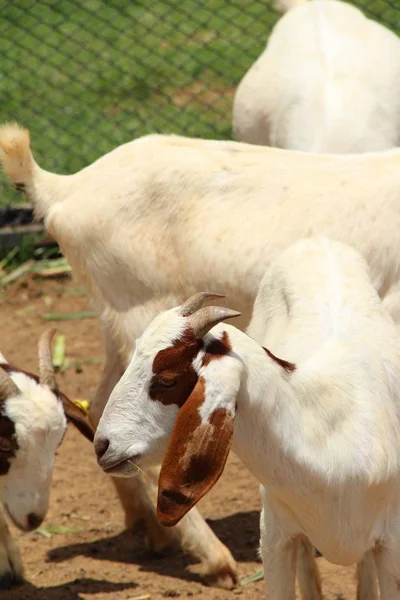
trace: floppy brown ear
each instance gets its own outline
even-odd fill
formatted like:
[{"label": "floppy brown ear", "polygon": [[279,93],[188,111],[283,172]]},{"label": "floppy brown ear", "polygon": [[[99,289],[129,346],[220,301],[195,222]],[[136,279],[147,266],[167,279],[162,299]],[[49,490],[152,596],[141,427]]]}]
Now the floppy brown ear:
[{"label": "floppy brown ear", "polygon": [[[229,381],[215,374],[210,384],[201,376],[190,396],[179,412],[162,465],[159,478],[157,510],[157,518],[163,526],[174,526],[213,486],[222,474],[232,443],[236,397],[240,383],[240,375],[229,372],[231,376]],[[226,361],[226,357],[218,362],[222,363]]]},{"label": "floppy brown ear", "polygon": [[94,430],[91,425],[85,413],[66,396],[61,393],[59,393],[67,419],[68,421],[73,423],[76,428],[90,441],[93,442],[94,436]]}]

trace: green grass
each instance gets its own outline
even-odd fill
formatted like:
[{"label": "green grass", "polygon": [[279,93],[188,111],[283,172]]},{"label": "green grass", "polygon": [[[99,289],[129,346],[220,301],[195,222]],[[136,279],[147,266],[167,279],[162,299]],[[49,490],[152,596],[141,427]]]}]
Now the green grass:
[{"label": "green grass", "polygon": [[[30,129],[35,156],[44,168],[66,173],[78,170],[112,148],[137,136],[156,131],[212,138],[231,138],[231,105],[235,86],[263,48],[277,16],[267,0],[42,0],[0,0],[0,99],[0,121],[17,120]],[[374,15],[395,29],[400,29],[400,12],[383,0],[375,1],[367,5]],[[16,197],[1,178],[0,183],[0,203],[15,201]]]}]

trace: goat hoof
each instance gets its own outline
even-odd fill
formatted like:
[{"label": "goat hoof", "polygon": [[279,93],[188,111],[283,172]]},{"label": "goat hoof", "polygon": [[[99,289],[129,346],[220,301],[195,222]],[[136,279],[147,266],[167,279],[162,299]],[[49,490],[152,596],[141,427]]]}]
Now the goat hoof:
[{"label": "goat hoof", "polygon": [[24,583],[23,567],[18,548],[15,544],[14,540],[10,536],[7,528],[5,532],[6,534],[5,540],[0,545],[0,590],[5,589],[10,589],[10,588]]},{"label": "goat hoof", "polygon": [[207,584],[211,586],[220,588],[230,590],[234,589],[237,585],[238,581],[236,565],[225,565],[225,566],[215,571],[206,573],[203,574],[204,579]]},{"label": "goat hoof", "polygon": [[24,584],[24,578],[20,575],[12,572],[12,571],[8,571],[1,574],[0,577],[0,590],[8,590],[12,588]]},{"label": "goat hoof", "polygon": [[208,585],[229,590],[235,588],[238,582],[237,565],[231,554],[227,548],[222,548],[222,552],[219,560],[218,560],[213,564],[203,564],[199,574],[205,581]]}]

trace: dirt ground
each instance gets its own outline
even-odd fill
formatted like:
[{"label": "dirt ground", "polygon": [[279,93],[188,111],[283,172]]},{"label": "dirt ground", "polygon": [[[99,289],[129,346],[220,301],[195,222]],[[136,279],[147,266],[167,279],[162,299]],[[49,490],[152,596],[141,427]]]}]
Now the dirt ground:
[{"label": "dirt ground", "polygon": [[[136,600],[159,600],[166,597],[197,598],[201,600],[225,600],[239,596],[243,600],[264,599],[264,582],[250,583],[231,592],[205,586],[195,572],[195,567],[183,553],[154,558],[148,555],[141,534],[124,531],[123,515],[111,482],[97,466],[91,445],[71,426],[56,458],[51,504],[45,525],[74,527],[77,532],[53,533],[49,539],[37,533],[24,534],[11,527],[21,549],[28,583],[11,591],[0,591],[0,597],[9,600]],[[37,371],[36,345],[40,334],[48,325],[40,317],[47,312],[76,312],[90,309],[85,294],[72,280],[42,281],[29,279],[15,284],[0,294],[0,348],[9,360],[28,370]],[[203,514],[222,541],[229,547],[239,564],[239,578],[254,574],[261,566],[257,559],[260,502],[257,483],[235,456],[231,455],[221,480],[199,505]],[[70,368],[58,376],[60,388],[72,398],[91,398],[101,369],[102,349],[97,322],[94,318],[56,323],[59,332],[65,334],[67,357],[73,361],[92,359],[93,363]],[[354,570],[335,567],[319,557],[318,562],[322,573],[324,596],[329,600],[355,597]]]}]

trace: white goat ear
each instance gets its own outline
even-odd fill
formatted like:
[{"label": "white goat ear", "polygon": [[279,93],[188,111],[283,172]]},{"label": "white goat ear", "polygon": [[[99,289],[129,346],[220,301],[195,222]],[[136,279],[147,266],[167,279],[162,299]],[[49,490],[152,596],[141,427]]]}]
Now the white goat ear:
[{"label": "white goat ear", "polygon": [[231,446],[233,434],[236,399],[240,384],[241,367],[238,360],[227,355],[213,359],[203,368],[197,383],[191,394],[179,412],[161,469],[159,479],[157,510],[157,518],[163,526],[173,526],[212,488],[222,474]]}]

